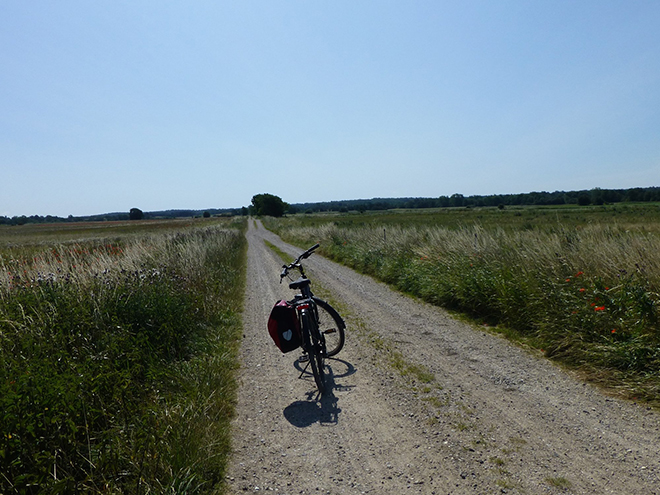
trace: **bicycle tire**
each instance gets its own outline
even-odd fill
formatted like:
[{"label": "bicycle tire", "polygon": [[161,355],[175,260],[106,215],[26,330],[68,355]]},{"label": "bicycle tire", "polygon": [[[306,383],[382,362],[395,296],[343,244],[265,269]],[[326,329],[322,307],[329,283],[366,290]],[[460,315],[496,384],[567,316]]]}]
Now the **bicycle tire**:
[{"label": "bicycle tire", "polygon": [[325,390],[325,376],[323,350],[322,343],[319,338],[318,329],[315,320],[312,316],[311,312],[304,310],[301,315],[304,336],[308,350],[309,361],[312,368],[312,372],[317,387],[321,395]]},{"label": "bicycle tire", "polygon": [[331,357],[339,353],[343,348],[345,341],[345,323],[339,314],[330,304],[323,300],[316,297],[312,297],[316,304],[318,326],[320,333],[325,337],[326,353],[326,357]]}]

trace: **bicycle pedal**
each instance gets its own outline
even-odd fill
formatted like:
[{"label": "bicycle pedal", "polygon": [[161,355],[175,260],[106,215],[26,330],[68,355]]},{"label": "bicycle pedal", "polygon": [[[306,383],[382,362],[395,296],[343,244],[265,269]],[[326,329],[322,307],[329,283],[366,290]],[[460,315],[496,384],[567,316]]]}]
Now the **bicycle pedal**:
[{"label": "bicycle pedal", "polygon": [[309,356],[307,354],[303,354],[298,358],[298,362],[305,362],[309,361]]}]

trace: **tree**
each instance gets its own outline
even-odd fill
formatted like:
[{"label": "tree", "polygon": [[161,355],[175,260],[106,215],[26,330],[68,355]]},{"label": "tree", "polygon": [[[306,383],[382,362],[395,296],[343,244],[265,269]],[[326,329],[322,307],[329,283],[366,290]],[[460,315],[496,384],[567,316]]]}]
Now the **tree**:
[{"label": "tree", "polygon": [[591,204],[591,198],[588,194],[584,193],[578,196],[578,205],[583,206],[587,206]]},{"label": "tree", "polygon": [[591,202],[595,205],[603,205],[605,201],[604,199],[603,190],[599,188],[595,188],[591,190]]},{"label": "tree", "polygon": [[209,211],[205,211],[203,214],[203,218],[210,218],[210,216],[211,216]]},{"label": "tree", "polygon": [[456,193],[451,196],[450,201],[451,206],[457,207],[461,207],[465,205],[465,199],[463,195],[458,193]]},{"label": "tree", "polygon": [[281,217],[287,209],[289,205],[287,203],[283,202],[281,198],[271,194],[265,193],[253,196],[252,200],[253,210],[256,215],[263,215],[277,217]]},{"label": "tree", "polygon": [[136,208],[131,208],[129,214],[129,219],[132,220],[140,220],[144,218],[144,214],[143,213],[140,209]]}]

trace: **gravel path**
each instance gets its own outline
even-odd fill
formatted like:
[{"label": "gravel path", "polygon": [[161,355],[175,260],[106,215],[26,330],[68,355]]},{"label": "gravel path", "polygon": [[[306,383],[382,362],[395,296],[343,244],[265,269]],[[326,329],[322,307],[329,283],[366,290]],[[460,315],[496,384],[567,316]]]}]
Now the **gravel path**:
[{"label": "gravel path", "polygon": [[[648,408],[605,396],[593,387],[580,382],[551,363],[449,317],[444,311],[390,290],[384,285],[314,254],[305,264],[312,283],[324,288],[341,308],[348,323],[346,346],[337,359],[328,361],[330,392],[317,400],[313,378],[296,370],[297,351],[282,355],[267,335],[266,320],[275,300],[293,297],[286,284],[278,284],[282,261],[262,242],[266,239],[294,256],[301,252],[250,220],[247,281],[239,397],[234,429],[234,454],[228,473],[228,493],[272,491],[283,494],[402,494],[586,493],[603,494],[660,494],[660,416]],[[375,348],[383,341],[396,350],[406,364],[424,365],[435,377],[434,383],[420,383],[385,364],[385,356]]]}]

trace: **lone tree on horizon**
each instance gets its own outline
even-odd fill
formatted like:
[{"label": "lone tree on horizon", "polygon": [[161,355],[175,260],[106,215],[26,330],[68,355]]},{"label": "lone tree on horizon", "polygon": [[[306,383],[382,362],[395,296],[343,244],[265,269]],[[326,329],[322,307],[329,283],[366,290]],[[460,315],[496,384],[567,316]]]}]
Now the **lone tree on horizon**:
[{"label": "lone tree on horizon", "polygon": [[253,196],[252,203],[255,215],[263,215],[277,217],[281,217],[287,209],[289,205],[283,201],[280,197],[271,194],[266,193]]},{"label": "lone tree on horizon", "polygon": [[140,220],[144,218],[144,214],[143,214],[142,210],[141,210],[137,208],[131,208],[129,214],[129,219],[132,220]]}]

